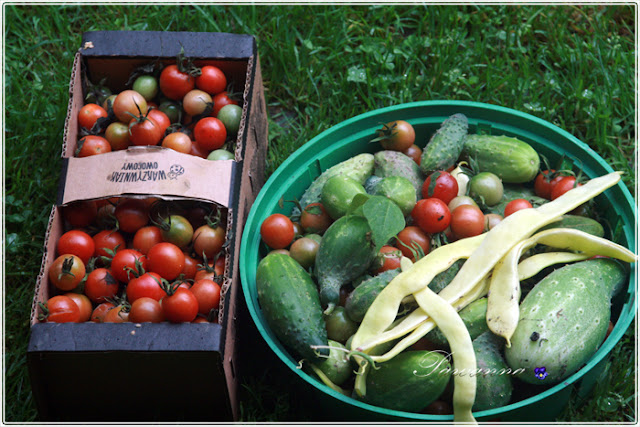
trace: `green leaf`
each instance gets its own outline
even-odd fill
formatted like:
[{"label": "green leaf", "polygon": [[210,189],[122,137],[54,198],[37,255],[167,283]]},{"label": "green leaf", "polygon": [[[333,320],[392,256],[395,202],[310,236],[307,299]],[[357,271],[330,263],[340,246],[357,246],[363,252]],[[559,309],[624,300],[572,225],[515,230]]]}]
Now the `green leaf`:
[{"label": "green leaf", "polygon": [[383,196],[373,196],[362,205],[362,211],[364,216],[368,221],[372,231],[373,240],[376,246],[376,251],[379,251],[381,247],[388,243],[390,239],[398,234],[405,226],[405,220],[401,210],[395,203]]}]

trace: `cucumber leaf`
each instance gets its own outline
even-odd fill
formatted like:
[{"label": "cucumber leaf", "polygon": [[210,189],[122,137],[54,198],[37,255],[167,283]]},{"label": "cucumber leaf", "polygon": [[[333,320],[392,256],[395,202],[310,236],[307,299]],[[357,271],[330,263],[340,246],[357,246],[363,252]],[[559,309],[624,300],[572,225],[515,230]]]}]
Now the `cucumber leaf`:
[{"label": "cucumber leaf", "polygon": [[372,196],[361,206],[363,215],[367,220],[372,231],[372,237],[376,247],[376,253],[383,246],[388,243],[390,239],[397,235],[406,226],[404,216],[401,210],[394,202],[383,196]]}]

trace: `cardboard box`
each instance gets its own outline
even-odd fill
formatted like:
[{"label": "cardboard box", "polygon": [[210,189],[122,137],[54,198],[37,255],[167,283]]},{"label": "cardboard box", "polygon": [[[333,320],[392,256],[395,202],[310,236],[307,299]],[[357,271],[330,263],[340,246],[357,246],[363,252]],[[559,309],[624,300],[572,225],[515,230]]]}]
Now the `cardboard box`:
[{"label": "cardboard box", "polygon": [[[83,47],[76,56],[70,86],[70,97],[63,144],[63,167],[57,205],[53,207],[46,236],[41,272],[37,280],[31,323],[31,335],[27,355],[33,394],[42,420],[69,421],[226,421],[238,418],[236,355],[236,329],[239,280],[238,256],[242,228],[250,207],[263,183],[267,135],[266,109],[259,61],[254,38],[246,35],[210,33],[125,32],[92,32],[83,34]],[[56,242],[64,230],[61,207],[76,200],[97,199],[120,195],[136,197],[155,196],[170,200],[190,199],[212,202],[226,212],[228,246],[219,320],[218,324],[98,324],[89,322],[80,324],[52,324],[37,321],[38,303],[54,293],[48,282],[47,271],[54,259]],[[95,82],[106,76],[115,90],[121,89],[131,69],[153,60],[172,62],[182,46],[186,54],[203,63],[213,63],[231,75],[243,94],[243,116],[235,147],[235,160],[214,162],[156,147],[136,148],[79,159],[73,156],[78,135],[77,112],[83,102],[81,74],[86,72]]]}]

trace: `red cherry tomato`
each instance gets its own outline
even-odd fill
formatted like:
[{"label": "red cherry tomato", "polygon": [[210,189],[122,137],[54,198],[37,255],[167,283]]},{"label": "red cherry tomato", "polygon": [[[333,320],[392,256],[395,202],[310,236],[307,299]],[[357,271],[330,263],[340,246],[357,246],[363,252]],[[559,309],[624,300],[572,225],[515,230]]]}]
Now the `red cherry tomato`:
[{"label": "red cherry tomato", "polygon": [[451,231],[455,237],[459,239],[476,236],[483,233],[485,228],[485,215],[477,206],[469,205],[461,205],[456,207],[451,214],[451,224],[450,222]]},{"label": "red cherry tomato", "polygon": [[149,221],[149,209],[148,205],[144,200],[129,198],[121,202],[116,206],[114,214],[118,222],[119,228],[121,230],[128,233],[135,233],[141,228],[147,225]]},{"label": "red cherry tomato", "polygon": [[149,226],[145,226],[137,230],[134,235],[132,243],[132,248],[137,250],[146,255],[151,247],[158,243],[161,243],[163,240],[161,229],[156,226],[153,225]]},{"label": "red cherry tomato", "polygon": [[435,198],[420,199],[414,207],[411,213],[411,216],[416,224],[424,231],[427,233],[438,233],[443,231],[449,226],[451,219],[451,214],[446,204],[442,200]]},{"label": "red cherry tomato", "polygon": [[276,213],[271,215],[265,219],[261,225],[260,233],[263,241],[272,249],[283,249],[289,246],[292,242],[295,236],[295,230],[292,221],[285,215]]},{"label": "red cherry tomato", "polygon": [[163,278],[167,280],[173,280],[184,270],[185,257],[183,252],[177,245],[167,242],[163,242],[155,245],[148,251],[147,256],[148,259],[147,264],[149,271],[157,273]]},{"label": "red cherry tomato", "polygon": [[213,98],[214,107],[212,111],[211,116],[216,117],[221,109],[225,106],[231,104],[238,105],[238,102],[229,97],[229,96],[226,90],[215,95]]},{"label": "red cherry tomato", "polygon": [[164,68],[159,77],[159,87],[163,94],[168,98],[174,100],[180,100],[191,90],[195,87],[195,78],[187,73],[180,71],[177,66],[178,65],[173,64]]},{"label": "red cherry tomato", "polygon": [[412,125],[403,120],[396,120],[385,124],[382,128],[378,130],[378,139],[383,148],[383,149],[403,152],[411,147],[415,141],[415,131]]},{"label": "red cherry tomato", "polygon": [[162,308],[166,319],[173,323],[192,322],[198,314],[198,301],[197,299],[191,290],[183,288],[177,288],[174,293],[163,298],[161,301]]},{"label": "red cherry tomato", "polygon": [[448,205],[451,200],[458,195],[458,182],[449,172],[443,171],[436,171],[429,175],[422,185],[422,195],[425,199],[433,197],[438,198]]},{"label": "red cherry tomato", "polygon": [[99,118],[105,117],[109,116],[107,112],[103,107],[93,103],[88,103],[81,107],[78,116],[78,125],[90,131]]},{"label": "red cherry tomato", "polygon": [[119,283],[111,273],[109,269],[103,268],[97,268],[90,272],[85,283],[84,290],[85,295],[94,303],[101,303],[106,302],[108,298],[112,298],[117,295],[119,288]]},{"label": "red cherry tomato", "polygon": [[78,201],[70,203],[66,206],[62,207],[62,214],[65,220],[74,228],[81,228],[89,226],[96,219],[98,210],[97,205],[95,201]]},{"label": "red cherry tomato", "polygon": [[86,295],[72,292],[70,292],[63,294],[75,302],[79,309],[79,317],[78,322],[86,322],[90,320],[93,309],[92,304],[90,300]]},{"label": "red cherry tomato", "polygon": [[146,322],[157,323],[164,321],[165,319],[161,304],[155,299],[147,297],[140,297],[134,301],[131,305],[129,313],[129,321],[137,323],[142,323]]},{"label": "red cherry tomato", "polygon": [[121,282],[128,283],[140,270],[144,271],[146,270],[147,258],[140,252],[133,249],[123,249],[115,254],[111,261],[111,272],[115,279]]},{"label": "red cherry tomato", "polygon": [[126,248],[126,242],[121,233],[116,230],[103,230],[94,235],[93,238],[95,246],[95,252],[94,256],[99,257],[111,257],[111,252],[122,250]]},{"label": "red cherry tomato", "polygon": [[147,297],[160,301],[166,294],[166,292],[161,285],[162,279],[160,275],[154,272],[148,272],[138,277],[130,280],[126,288],[127,300],[131,303],[135,302],[138,298]]},{"label": "red cherry tomato", "polygon": [[226,129],[222,121],[214,117],[205,117],[197,122],[194,129],[194,138],[199,146],[204,149],[209,151],[221,148],[225,143],[227,135]]},{"label": "red cherry tomato", "polygon": [[156,108],[154,108],[149,110],[147,117],[153,120],[157,124],[160,129],[161,135],[164,136],[166,129],[172,124],[167,114]]},{"label": "red cherry tomato", "polygon": [[505,206],[504,213],[504,218],[510,215],[519,210],[524,209],[533,208],[532,204],[528,200],[520,198],[521,199],[515,199],[511,201]]},{"label": "red cherry tomato", "polygon": [[430,237],[420,228],[416,226],[408,226],[398,233],[397,238],[396,246],[402,253],[406,257],[415,262],[415,256],[412,249],[419,253],[418,248],[414,247],[417,245],[425,255],[429,253],[431,244],[430,241]]},{"label": "red cherry tomato", "polygon": [[64,254],[55,259],[53,263],[49,268],[48,276],[50,281],[58,290],[69,291],[77,287],[84,278],[86,272],[85,265],[78,256],[70,254]]},{"label": "red cherry tomato", "polygon": [[420,165],[421,161],[422,153],[422,150],[417,145],[413,144],[408,148],[406,150],[402,151],[402,153],[413,159],[416,164]]},{"label": "red cherry tomato", "polygon": [[402,256],[402,252],[397,248],[389,245],[385,245],[379,250],[378,256],[381,266],[375,270],[376,274],[389,270],[400,268],[400,261]]},{"label": "red cherry tomato", "polygon": [[219,308],[221,289],[220,285],[212,280],[206,279],[195,281],[190,290],[196,298],[198,302],[198,313],[205,315],[209,314],[211,310]]},{"label": "red cherry tomato", "polygon": [[103,323],[123,323],[129,321],[129,313],[125,305],[117,305],[108,311],[104,317]]},{"label": "red cherry tomato", "polygon": [[306,206],[303,210],[300,217],[300,224],[306,233],[310,233],[323,234],[329,227],[332,224],[333,220],[326,211],[322,203],[316,202],[318,203],[312,203]]},{"label": "red cherry tomato", "polygon": [[91,236],[85,232],[81,230],[74,229],[66,232],[59,239],[57,243],[57,251],[58,255],[67,254],[72,254],[77,256],[86,264],[88,263],[90,258],[94,255],[95,249],[95,244]]},{"label": "red cherry tomato", "polygon": [[80,310],[77,304],[72,299],[67,296],[61,295],[53,296],[44,304],[46,315],[46,321],[51,322],[60,323],[79,322],[80,316]]},{"label": "red cherry tomato", "polygon": [[113,111],[118,120],[123,123],[130,123],[132,117],[134,117],[146,114],[148,107],[147,101],[145,99],[141,94],[133,90],[124,90],[116,96],[113,102]]},{"label": "red cherry tomato", "polygon": [[227,85],[227,80],[224,72],[217,67],[209,65],[201,67],[201,73],[195,80],[195,84],[197,88],[203,90],[211,95],[215,95],[224,91]]},{"label": "red cherry tomato", "polygon": [[105,302],[99,304],[93,311],[91,317],[91,321],[98,323],[103,323],[106,315],[111,309],[115,307],[114,303],[109,302]]},{"label": "red cherry tomato", "polygon": [[104,153],[111,152],[111,146],[109,142],[103,137],[95,135],[88,135],[81,138],[78,142],[77,148],[75,153],[77,157],[86,157]]},{"label": "red cherry tomato", "polygon": [[576,176],[566,176],[554,183],[551,190],[551,200],[554,200],[572,189],[582,185],[581,183],[576,182]]}]

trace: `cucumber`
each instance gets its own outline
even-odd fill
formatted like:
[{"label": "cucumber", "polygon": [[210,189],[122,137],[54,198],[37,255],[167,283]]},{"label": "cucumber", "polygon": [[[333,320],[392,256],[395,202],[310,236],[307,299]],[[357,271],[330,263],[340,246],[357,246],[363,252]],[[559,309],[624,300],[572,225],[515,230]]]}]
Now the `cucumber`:
[{"label": "cucumber", "polygon": [[[480,298],[461,310],[460,309],[459,315],[466,327],[472,340],[489,330],[486,320],[487,304],[487,298]],[[448,347],[448,342],[446,338],[439,328],[435,328],[425,336],[429,341],[441,347]]]},{"label": "cucumber", "polygon": [[540,164],[540,157],[530,144],[516,138],[506,136],[470,134],[465,140],[462,155],[475,161],[479,172],[486,171],[492,172],[502,179],[503,183],[522,183],[532,181],[539,172]]},{"label": "cucumber", "polygon": [[427,175],[436,170],[445,170],[454,165],[460,156],[464,146],[468,130],[468,119],[464,114],[458,113],[446,119],[425,146],[421,157],[420,168],[423,173]]},{"label": "cucumber", "polygon": [[604,228],[599,222],[591,218],[583,216],[566,214],[558,221],[550,224],[540,229],[539,231],[554,228],[568,228],[577,229],[598,237],[604,237]]},{"label": "cucumber", "polygon": [[425,178],[418,165],[412,158],[400,152],[388,150],[381,151],[374,155],[375,166],[374,164],[374,175],[383,178],[394,176],[404,177],[410,181],[416,191],[416,197],[420,200],[422,193],[422,186]]},{"label": "cucumber", "polygon": [[[307,271],[303,268],[290,256],[278,253],[271,253],[261,260],[257,268],[256,283],[259,303],[268,324],[278,339],[298,356],[311,360],[321,360],[310,346],[314,345],[328,345],[328,339],[324,319],[316,285]],[[317,352],[325,356],[329,355],[329,349],[322,349]]]},{"label": "cucumber", "polygon": [[464,263],[466,259],[459,259],[452,264],[448,269],[442,272],[437,274],[431,281],[428,286],[433,292],[438,293],[444,289],[451,282],[458,272]]},{"label": "cucumber", "polygon": [[408,217],[417,201],[417,197],[412,184],[408,179],[400,176],[391,176],[382,179],[382,180],[376,187],[374,195],[380,195],[386,197],[395,203],[401,210],[404,216]]},{"label": "cucumber", "polygon": [[513,387],[511,378],[513,373],[507,365],[501,353],[501,349],[504,345],[504,339],[495,335],[491,331],[486,331],[473,340],[473,345],[476,357],[476,361],[478,373],[477,378],[476,398],[473,407],[473,411],[480,411],[500,407],[508,404],[511,398]]},{"label": "cucumber", "polygon": [[376,369],[370,369],[366,379],[366,393],[364,401],[373,405],[390,409],[412,412],[418,412],[440,397],[447,385],[451,376],[451,366],[445,356],[437,352],[425,351],[405,351],[386,362],[378,364]]},{"label": "cucumber", "polygon": [[[302,196],[300,200],[300,204],[303,208],[312,203],[320,202],[322,188],[329,178],[339,175],[344,175],[356,180],[361,184],[364,184],[367,178],[372,174],[374,166],[374,158],[372,154],[368,153],[362,153],[333,166],[322,173],[319,177],[315,179]],[[297,206],[293,211],[294,214],[301,214]]]},{"label": "cucumber", "polygon": [[347,354],[347,350],[345,346],[337,341],[329,340],[329,346],[333,348],[330,349],[329,357],[320,362],[316,365],[327,377],[330,381],[339,386],[346,382],[352,374],[352,366]]},{"label": "cucumber", "polygon": [[361,322],[370,306],[381,291],[387,286],[390,281],[400,273],[400,269],[394,269],[385,271],[362,282],[349,294],[345,303],[345,309],[348,316],[356,322]]},{"label": "cucumber", "polygon": [[357,194],[367,194],[362,184],[356,180],[347,176],[339,175],[328,179],[322,189],[321,194],[321,201],[325,209],[331,218],[335,220],[345,215],[349,209],[352,202]]},{"label": "cucumber", "polygon": [[365,273],[376,256],[375,246],[372,237],[372,232],[367,220],[361,216],[347,215],[336,220],[327,230],[324,235],[316,256],[315,271],[320,290],[320,300],[323,306],[327,306],[328,312],[339,302],[341,286],[355,279]]},{"label": "cucumber", "polygon": [[[508,365],[514,370],[525,369],[518,377],[525,382],[537,384],[552,384],[561,381],[574,373],[593,356],[604,340],[610,319],[610,299],[617,289],[622,286],[627,278],[627,271],[619,261],[607,258],[599,258],[567,265],[554,271],[544,278],[532,289],[521,303],[519,322],[511,340],[511,347],[505,349],[505,355]],[[536,367],[543,378],[536,376]]]}]

